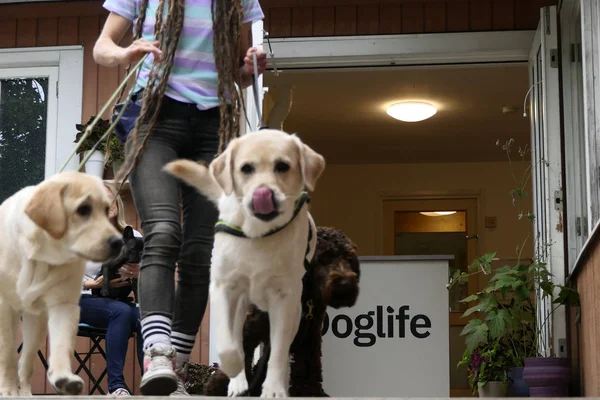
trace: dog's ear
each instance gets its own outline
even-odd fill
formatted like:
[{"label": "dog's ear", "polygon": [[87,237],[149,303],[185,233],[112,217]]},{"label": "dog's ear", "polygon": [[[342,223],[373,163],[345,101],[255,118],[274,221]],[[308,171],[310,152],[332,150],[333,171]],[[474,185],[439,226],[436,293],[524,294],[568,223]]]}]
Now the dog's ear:
[{"label": "dog's ear", "polygon": [[230,195],[233,191],[233,155],[238,141],[235,139],[230,142],[225,151],[212,161],[209,168],[213,176],[225,193],[226,195]]},{"label": "dog's ear", "polygon": [[295,134],[291,136],[299,148],[300,154],[300,166],[305,186],[308,190],[313,191],[317,181],[323,172],[326,164],[324,157],[302,142]]},{"label": "dog's ear", "polygon": [[126,239],[130,239],[134,237],[133,228],[130,226],[126,226],[123,232],[123,238]]},{"label": "dog's ear", "polygon": [[66,234],[68,222],[63,200],[63,196],[69,185],[65,182],[47,181],[40,184],[35,190],[32,197],[26,206],[24,212],[36,225],[47,232],[55,239],[61,239]]}]

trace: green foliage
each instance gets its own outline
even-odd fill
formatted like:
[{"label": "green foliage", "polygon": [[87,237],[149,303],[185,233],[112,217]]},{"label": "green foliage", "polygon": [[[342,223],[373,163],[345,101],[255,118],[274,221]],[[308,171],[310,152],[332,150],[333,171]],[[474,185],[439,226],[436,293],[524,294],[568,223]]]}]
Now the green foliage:
[{"label": "green foliage", "polygon": [[[465,350],[462,358],[457,367],[463,366],[467,366],[469,383],[474,395],[483,386],[487,383],[493,381],[506,383],[507,379],[506,370],[511,367],[511,360],[509,356],[509,350],[503,341],[499,340],[492,340],[478,346],[471,351]],[[484,326],[477,323],[478,327]]]},{"label": "green foliage", "polygon": [[201,364],[193,363],[187,363],[187,373],[185,387],[188,393],[192,395],[204,395],[205,391],[205,386],[209,378],[212,374],[218,370],[218,366],[214,364],[210,366]]},{"label": "green foliage", "polygon": [[[118,138],[114,134],[110,134],[108,139],[99,143],[95,150],[101,150],[104,154],[108,154],[107,164],[110,165],[115,161],[124,159],[124,147]],[[102,138],[105,133],[110,127],[110,122],[106,119],[99,119],[97,123],[93,128],[89,136],[84,141],[77,151],[78,154],[92,149]],[[76,124],[76,128],[78,132],[76,136],[75,143],[79,142],[88,126],[91,125],[96,116],[92,116],[86,124]]]},{"label": "green foliage", "polygon": [[[574,289],[553,283],[553,277],[543,261],[546,244],[537,242],[536,257],[527,261],[522,259],[521,254],[530,236],[519,242],[519,231],[516,235],[518,244],[516,248],[517,262],[513,265],[505,265],[493,271],[492,263],[496,258],[496,253],[490,252],[476,258],[466,271],[457,271],[452,277],[447,287],[451,288],[457,284],[467,282],[471,276],[482,274],[489,277],[487,285],[480,291],[461,300],[461,302],[472,304],[462,316],[471,318],[461,333],[465,337],[466,349],[460,365],[466,365],[469,369],[471,386],[476,390],[477,383],[486,382],[499,375],[498,370],[502,365],[505,369],[523,366],[525,358],[540,356],[538,342],[542,330],[548,319],[559,306],[579,306],[579,294]],[[527,193],[525,189],[531,175],[531,166],[519,180],[513,175],[513,179],[517,187],[509,192],[513,207],[517,207],[526,197]],[[545,320],[538,323],[535,303],[535,299],[552,299],[551,303],[555,305]],[[529,211],[517,209],[517,219],[533,223],[536,217]],[[512,139],[501,146],[511,163],[510,153],[514,142]],[[519,148],[519,154],[524,161],[527,150]],[[495,353],[502,348],[502,357]]]},{"label": "green foliage", "polygon": [[48,78],[41,78],[18,78],[0,79],[0,168],[2,183],[0,187],[0,203],[25,186],[38,184],[44,179],[45,163],[48,96]]}]

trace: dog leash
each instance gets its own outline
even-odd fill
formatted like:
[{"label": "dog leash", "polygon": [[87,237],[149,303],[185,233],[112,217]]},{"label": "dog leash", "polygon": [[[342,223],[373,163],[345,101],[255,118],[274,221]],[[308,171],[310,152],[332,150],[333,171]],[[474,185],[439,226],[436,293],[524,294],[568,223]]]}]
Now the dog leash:
[{"label": "dog leash", "polygon": [[[135,65],[102,108],[90,125],[86,129],[83,135],[75,147],[62,165],[58,172],[62,172],[81,146],[84,141],[91,133],[95,126],[114,101],[121,91],[123,89],[134,74],[142,65],[149,53],[148,53]],[[90,158],[94,150],[96,150],[102,141],[105,140],[114,129],[118,123],[127,107],[130,100],[129,95],[126,103],[110,126],[100,139],[99,139],[77,167],[77,171],[80,171],[81,169]]]}]

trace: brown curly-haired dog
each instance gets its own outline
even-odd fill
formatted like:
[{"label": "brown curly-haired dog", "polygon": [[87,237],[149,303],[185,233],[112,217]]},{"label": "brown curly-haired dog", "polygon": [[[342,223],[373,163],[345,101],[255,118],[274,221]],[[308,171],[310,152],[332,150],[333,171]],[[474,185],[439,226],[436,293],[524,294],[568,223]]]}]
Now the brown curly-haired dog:
[{"label": "brown curly-haired dog", "polygon": [[[327,306],[335,308],[352,307],[356,302],[359,292],[360,268],[355,245],[342,231],[332,228],[318,227],[315,253],[303,281],[302,305],[303,313],[299,328],[290,349],[291,365],[289,395],[296,397],[328,397],[322,386],[322,365],[321,360],[322,326]],[[243,342],[245,357],[246,378],[249,384],[249,390],[235,395],[260,396],[262,384],[265,378],[270,351],[268,314],[252,306],[245,321]],[[217,371],[207,381],[205,394],[209,396],[227,396],[229,379],[223,372]],[[252,364],[254,351],[262,342],[264,346],[263,355],[253,368]]]}]

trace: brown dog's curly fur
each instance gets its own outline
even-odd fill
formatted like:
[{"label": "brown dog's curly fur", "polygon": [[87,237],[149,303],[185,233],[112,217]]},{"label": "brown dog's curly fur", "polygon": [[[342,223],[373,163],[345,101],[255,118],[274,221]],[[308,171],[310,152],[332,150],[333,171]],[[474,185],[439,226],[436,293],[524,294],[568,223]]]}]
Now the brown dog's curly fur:
[{"label": "brown dog's curly fur", "polygon": [[[354,243],[340,230],[332,228],[317,227],[317,243],[313,259],[303,281],[302,307],[303,313],[298,331],[290,349],[292,362],[291,366],[289,395],[295,397],[328,397],[322,386],[322,365],[321,360],[322,326],[327,306],[335,308],[352,307],[356,302],[359,292],[360,268]],[[249,311],[244,327],[243,345],[245,356],[245,369],[249,387],[248,392],[241,395],[260,396],[265,378],[270,351],[269,336],[269,315],[252,306]],[[222,371],[217,371],[207,381],[205,394],[209,396],[227,396],[229,379]],[[254,351],[261,343],[265,344],[263,354],[255,366],[252,366]]]}]

